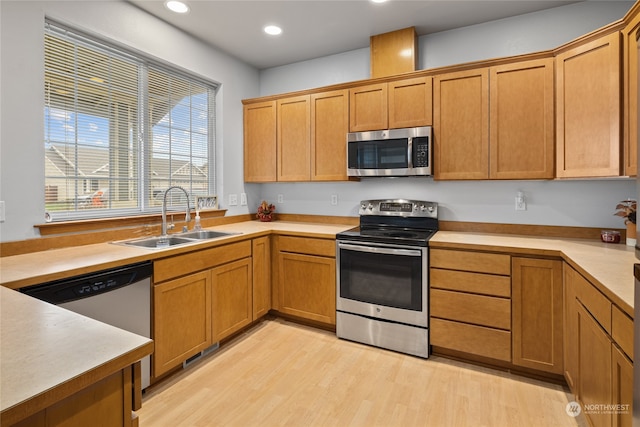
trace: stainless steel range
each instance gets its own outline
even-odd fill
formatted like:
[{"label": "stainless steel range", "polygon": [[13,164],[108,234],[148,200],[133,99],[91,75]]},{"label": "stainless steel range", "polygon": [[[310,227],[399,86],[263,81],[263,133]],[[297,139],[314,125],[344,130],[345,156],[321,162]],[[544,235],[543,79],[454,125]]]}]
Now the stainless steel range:
[{"label": "stainless steel range", "polygon": [[366,200],[361,202],[359,227],[337,234],[337,301],[336,328],[338,337],[426,358],[429,356],[428,270],[428,241],[438,229],[437,203],[417,200],[393,199],[389,200]]}]

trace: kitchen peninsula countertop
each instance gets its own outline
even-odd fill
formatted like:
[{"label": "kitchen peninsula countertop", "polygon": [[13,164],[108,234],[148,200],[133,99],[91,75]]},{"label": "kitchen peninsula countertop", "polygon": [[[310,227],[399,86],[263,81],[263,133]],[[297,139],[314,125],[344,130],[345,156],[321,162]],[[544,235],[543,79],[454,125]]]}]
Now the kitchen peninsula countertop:
[{"label": "kitchen peninsula countertop", "polygon": [[633,264],[639,262],[635,256],[635,248],[622,243],[618,244],[607,244],[596,240],[555,238],[498,234],[444,231],[439,231],[430,241],[430,248],[448,248],[471,249],[502,252],[534,256],[558,257],[563,259],[588,279],[612,301],[632,317],[634,316],[634,285]]},{"label": "kitchen peninsula countertop", "polygon": [[0,404],[1,422],[9,424],[40,411],[104,378],[133,364],[153,351],[153,341],[149,339],[100,322],[0,286]]}]

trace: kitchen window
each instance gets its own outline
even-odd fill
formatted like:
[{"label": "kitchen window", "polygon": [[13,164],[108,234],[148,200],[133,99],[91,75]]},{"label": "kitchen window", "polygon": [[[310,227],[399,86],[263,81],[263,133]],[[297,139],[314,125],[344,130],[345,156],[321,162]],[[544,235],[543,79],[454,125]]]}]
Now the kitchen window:
[{"label": "kitchen window", "polygon": [[[215,194],[215,96],[217,85],[172,67],[109,44],[47,20],[45,27],[45,103],[44,107],[45,183],[45,209],[54,221],[106,217],[127,216],[160,211],[164,189],[179,184],[189,192],[192,206],[195,196]],[[184,193],[170,192],[169,204],[181,208],[185,206]]]}]

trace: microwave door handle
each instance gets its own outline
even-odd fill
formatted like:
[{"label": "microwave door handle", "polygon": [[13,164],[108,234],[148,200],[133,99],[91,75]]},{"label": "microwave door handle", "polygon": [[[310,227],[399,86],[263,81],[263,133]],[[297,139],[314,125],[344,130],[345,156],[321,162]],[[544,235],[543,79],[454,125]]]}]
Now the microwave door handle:
[{"label": "microwave door handle", "polygon": [[382,254],[399,255],[411,256],[418,257],[422,256],[422,252],[418,250],[402,249],[388,248],[384,247],[364,246],[347,244],[340,242],[338,245],[340,249],[344,249],[362,252]]},{"label": "microwave door handle", "polygon": [[408,150],[407,155],[408,163],[407,161],[408,167],[409,169],[413,169],[413,151],[412,147],[413,143],[413,138],[409,136],[408,140],[407,149]]}]

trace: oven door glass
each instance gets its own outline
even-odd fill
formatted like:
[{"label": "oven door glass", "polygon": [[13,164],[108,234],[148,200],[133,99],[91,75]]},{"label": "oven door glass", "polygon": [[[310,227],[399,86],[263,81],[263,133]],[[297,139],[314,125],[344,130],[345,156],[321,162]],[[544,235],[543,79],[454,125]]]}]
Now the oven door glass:
[{"label": "oven door glass", "polygon": [[426,248],[414,247],[397,247],[390,245],[363,245],[339,242],[338,298],[337,305],[339,310],[395,321],[424,325],[427,320],[427,257]]}]

